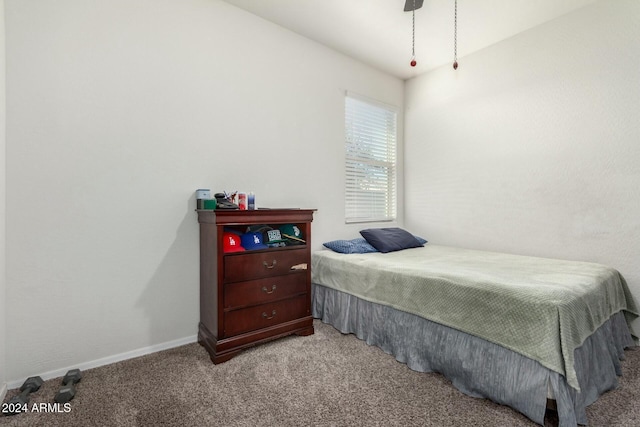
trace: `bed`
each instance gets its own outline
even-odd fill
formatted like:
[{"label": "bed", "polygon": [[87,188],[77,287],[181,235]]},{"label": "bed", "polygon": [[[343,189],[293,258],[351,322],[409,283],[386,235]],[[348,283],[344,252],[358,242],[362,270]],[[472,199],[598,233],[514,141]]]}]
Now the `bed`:
[{"label": "bed", "polygon": [[418,372],[441,372],[462,392],[475,397],[487,398],[518,410],[535,422],[543,425],[548,399],[552,398],[557,408],[560,427],[587,424],[586,407],[606,391],[616,387],[625,348],[635,346],[629,323],[639,314],[623,276],[614,269],[600,264],[521,256],[427,244],[422,246],[385,253],[380,252],[345,254],[326,249],[312,253],[312,306],[313,316],[382,349]]}]

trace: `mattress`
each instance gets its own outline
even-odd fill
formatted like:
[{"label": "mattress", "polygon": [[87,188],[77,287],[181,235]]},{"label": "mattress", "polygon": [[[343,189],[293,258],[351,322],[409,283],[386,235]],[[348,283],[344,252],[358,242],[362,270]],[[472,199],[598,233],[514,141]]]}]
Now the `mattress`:
[{"label": "mattress", "polygon": [[341,254],[328,250],[313,252],[311,271],[313,283],[353,295],[363,300],[391,307],[458,330],[504,347],[538,362],[543,366],[564,376],[570,386],[581,391],[574,364],[574,351],[615,313],[623,312],[628,320],[638,316],[638,311],[624,279],[617,270],[600,264],[522,256],[480,251],[428,244],[423,247],[389,253]]}]

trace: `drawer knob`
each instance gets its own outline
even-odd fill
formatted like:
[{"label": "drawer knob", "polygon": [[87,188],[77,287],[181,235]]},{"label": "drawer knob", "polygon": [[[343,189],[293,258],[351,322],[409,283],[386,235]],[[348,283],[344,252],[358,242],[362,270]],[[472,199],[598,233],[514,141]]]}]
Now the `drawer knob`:
[{"label": "drawer knob", "polygon": [[276,310],[273,310],[270,317],[266,312],[264,312],[262,313],[262,317],[268,320],[272,319],[274,318],[276,314]]},{"label": "drawer knob", "polygon": [[264,286],[262,287],[262,291],[267,294],[271,294],[276,290],[276,286],[275,284],[271,286],[271,291],[267,291],[269,290]]},{"label": "drawer knob", "polygon": [[268,269],[270,269],[274,268],[276,264],[276,261],[275,258],[270,266],[266,261],[263,261],[263,265]]}]

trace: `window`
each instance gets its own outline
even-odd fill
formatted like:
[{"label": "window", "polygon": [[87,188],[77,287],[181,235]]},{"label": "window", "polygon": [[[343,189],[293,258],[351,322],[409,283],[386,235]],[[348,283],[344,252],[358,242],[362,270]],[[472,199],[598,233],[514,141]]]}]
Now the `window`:
[{"label": "window", "polygon": [[397,109],[393,107],[347,94],[345,101],[345,167],[346,173],[345,218],[347,223],[382,221],[391,221],[396,219],[396,167]]}]

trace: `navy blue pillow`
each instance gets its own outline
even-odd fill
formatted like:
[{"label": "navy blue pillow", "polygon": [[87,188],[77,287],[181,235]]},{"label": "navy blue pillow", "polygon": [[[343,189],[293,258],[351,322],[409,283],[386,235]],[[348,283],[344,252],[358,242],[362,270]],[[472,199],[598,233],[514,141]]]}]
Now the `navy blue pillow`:
[{"label": "navy blue pillow", "polygon": [[419,241],[410,233],[400,228],[395,227],[393,228],[378,228],[361,230],[360,233],[368,243],[379,251],[385,253],[423,246],[423,244]]},{"label": "navy blue pillow", "polygon": [[414,234],[414,236],[418,241],[420,243],[423,245],[427,243],[427,240],[419,236],[415,236]]},{"label": "navy blue pillow", "polygon": [[378,252],[378,250],[372,246],[363,238],[357,238],[350,240],[336,240],[324,243],[322,244],[326,247],[336,252],[346,254],[358,254],[367,253]]}]

